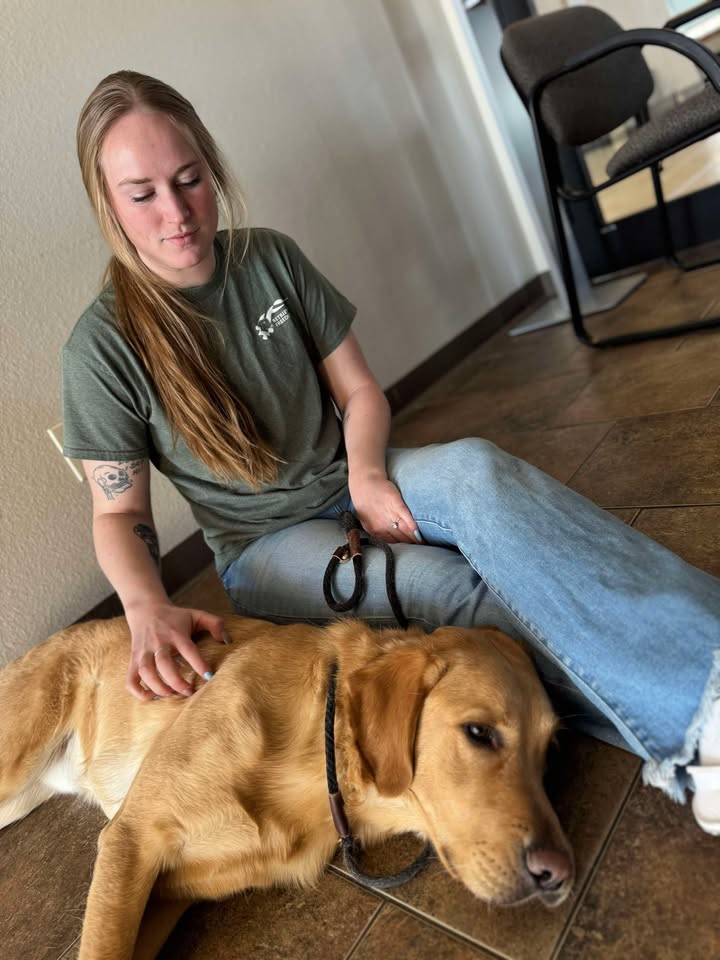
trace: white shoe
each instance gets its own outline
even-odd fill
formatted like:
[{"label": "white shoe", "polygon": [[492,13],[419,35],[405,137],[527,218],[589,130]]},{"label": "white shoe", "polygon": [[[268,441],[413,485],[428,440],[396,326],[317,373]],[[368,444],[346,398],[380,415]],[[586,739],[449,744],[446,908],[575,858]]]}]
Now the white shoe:
[{"label": "white shoe", "polygon": [[698,747],[699,765],[687,767],[687,771],[693,778],[695,790],[692,806],[693,813],[698,824],[706,833],[713,835],[720,835],[720,698],[712,703],[708,718],[701,735]]},{"label": "white shoe", "polygon": [[716,766],[690,766],[686,769],[692,776],[695,786],[695,792],[692,803],[693,814],[699,826],[708,834],[720,836],[720,765]]}]

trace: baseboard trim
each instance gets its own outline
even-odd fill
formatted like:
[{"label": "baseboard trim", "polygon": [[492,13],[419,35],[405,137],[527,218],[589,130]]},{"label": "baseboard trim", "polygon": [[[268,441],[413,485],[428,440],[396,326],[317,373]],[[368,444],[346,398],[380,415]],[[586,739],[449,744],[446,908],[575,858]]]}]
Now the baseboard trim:
[{"label": "baseboard trim", "polygon": [[543,302],[548,296],[548,274],[537,275],[420,364],[385,391],[393,414],[409,404],[421,393],[468,355],[502,326],[526,308]]},{"label": "baseboard trim", "polygon": [[[385,391],[393,415],[407,405],[503,325],[527,307],[543,302],[548,294],[548,279],[546,274],[539,274],[520,288]],[[166,554],[162,561],[162,579],[168,594],[172,595],[213,562],[213,554],[204,541],[202,532],[198,530]],[[76,622],[82,622],[93,619],[105,619],[124,614],[118,594],[112,593]]]}]

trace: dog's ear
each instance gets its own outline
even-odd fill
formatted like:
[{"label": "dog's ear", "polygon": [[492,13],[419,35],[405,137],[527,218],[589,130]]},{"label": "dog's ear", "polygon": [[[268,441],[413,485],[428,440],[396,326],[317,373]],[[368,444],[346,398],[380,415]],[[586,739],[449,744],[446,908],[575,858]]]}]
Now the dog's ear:
[{"label": "dog's ear", "polygon": [[350,718],[357,745],[363,760],[381,795],[398,796],[410,786],[413,776],[414,746],[418,722],[425,698],[446,670],[446,665],[428,651],[404,647],[385,653],[363,668],[353,673],[348,679]]}]

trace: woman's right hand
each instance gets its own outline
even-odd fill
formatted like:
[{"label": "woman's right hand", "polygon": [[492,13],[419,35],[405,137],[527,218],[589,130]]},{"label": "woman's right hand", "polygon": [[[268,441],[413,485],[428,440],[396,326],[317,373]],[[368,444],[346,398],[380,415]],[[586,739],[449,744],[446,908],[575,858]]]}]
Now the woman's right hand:
[{"label": "woman's right hand", "polygon": [[141,702],[177,694],[189,697],[194,689],[182,676],[174,658],[179,654],[200,677],[211,673],[191,637],[195,633],[206,630],[219,642],[228,642],[221,617],[203,611],[175,606],[168,598],[159,573],[159,545],[153,522],[150,498],[150,468],[148,459],[115,461],[82,461],[93,497],[93,534],[98,561],[122,602],[131,633],[131,652],[126,684],[127,690]]},{"label": "woman's right hand", "polygon": [[178,607],[169,602],[153,602],[125,611],[131,634],[131,652],[126,684],[126,689],[139,700],[145,701],[177,694],[189,697],[194,690],[181,675],[174,657],[180,655],[196,673],[208,679],[211,672],[191,638],[194,633],[207,630],[218,642],[229,643],[222,618],[201,610]]}]

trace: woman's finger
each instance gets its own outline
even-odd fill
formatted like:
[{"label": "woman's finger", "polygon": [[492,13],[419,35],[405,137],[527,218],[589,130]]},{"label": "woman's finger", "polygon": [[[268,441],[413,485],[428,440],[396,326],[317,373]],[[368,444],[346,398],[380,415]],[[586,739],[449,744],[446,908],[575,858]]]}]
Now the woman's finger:
[{"label": "woman's finger", "polygon": [[190,611],[193,621],[193,632],[204,630],[210,633],[216,641],[226,644],[230,644],[230,639],[225,629],[222,617],[215,615],[203,610],[192,609]]},{"label": "woman's finger", "polygon": [[[199,650],[192,640],[185,638],[177,640],[177,649],[183,658],[197,674],[207,680],[211,679],[213,675],[210,668],[203,658]],[[192,615],[201,611],[191,611]]]},{"label": "woman's finger", "polygon": [[396,538],[393,542],[419,543],[423,542],[416,522],[407,506],[404,504],[395,506],[395,513],[390,525],[390,531],[392,536]]},{"label": "woman's finger", "polygon": [[152,654],[146,653],[141,660],[138,666],[137,672],[140,678],[147,687],[155,694],[161,697],[172,696],[179,692],[185,695],[184,690],[176,690],[167,683],[163,679],[159,672],[158,667]]},{"label": "woman's finger", "polygon": [[177,692],[184,696],[190,696],[193,692],[193,686],[185,680],[180,673],[175,660],[175,651],[170,647],[161,647],[156,652],[154,656],[154,665],[160,678],[168,687],[172,688],[172,692]]},{"label": "woman's finger", "polygon": [[414,542],[423,542],[416,520],[405,503],[403,501],[402,508],[399,512],[401,525]]},{"label": "woman's finger", "polygon": [[410,538],[399,525],[397,529],[390,527],[390,529],[384,528],[373,534],[375,536],[383,540],[387,543],[394,544],[407,544],[418,543],[414,539]]},{"label": "woman's finger", "polygon": [[131,666],[126,677],[126,689],[137,699],[144,702],[153,700],[155,696],[152,691],[144,687],[140,682],[139,676],[136,669]]}]

